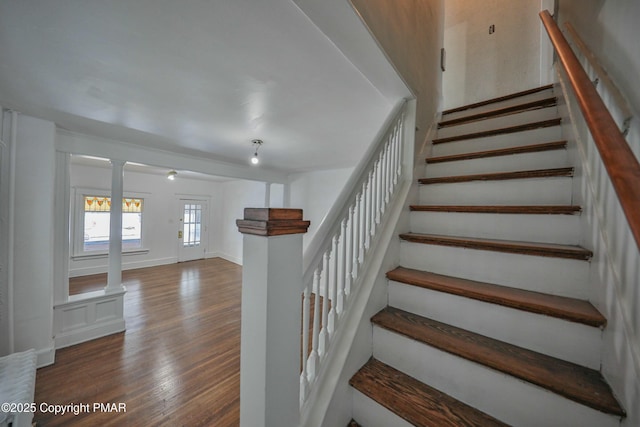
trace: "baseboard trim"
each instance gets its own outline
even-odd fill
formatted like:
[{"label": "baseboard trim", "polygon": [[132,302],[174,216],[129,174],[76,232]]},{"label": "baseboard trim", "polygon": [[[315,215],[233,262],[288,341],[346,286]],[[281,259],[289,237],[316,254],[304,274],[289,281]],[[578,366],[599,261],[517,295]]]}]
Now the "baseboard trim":
[{"label": "baseboard trim", "polygon": [[243,261],[242,258],[240,258],[230,255],[222,253],[218,253],[218,255],[217,256],[221,258],[241,266],[243,265]]},{"label": "baseboard trim", "polygon": [[39,368],[47,366],[54,364],[55,360],[55,350],[57,349],[52,346],[42,349],[36,351],[37,359],[36,365],[38,369]]},{"label": "baseboard trim", "polygon": [[[169,264],[177,263],[178,261],[177,257],[167,257],[163,258],[123,263],[122,268],[123,271],[133,269],[151,267]],[[108,264],[96,266],[76,268],[70,269],[69,274],[70,278],[96,274],[106,273],[108,270]]]},{"label": "baseboard trim", "polygon": [[125,331],[125,319],[114,319],[114,320],[70,331],[57,334],[55,340],[56,349],[64,348],[113,334]]}]

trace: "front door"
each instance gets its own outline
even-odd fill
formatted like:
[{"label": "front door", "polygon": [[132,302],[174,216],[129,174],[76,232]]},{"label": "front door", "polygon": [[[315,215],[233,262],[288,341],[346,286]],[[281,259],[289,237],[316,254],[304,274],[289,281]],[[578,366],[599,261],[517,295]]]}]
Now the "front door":
[{"label": "front door", "polygon": [[205,200],[180,200],[180,211],[178,237],[179,244],[178,247],[178,261],[180,262],[198,259],[202,259],[205,257],[206,225],[203,225],[203,220],[206,216],[207,204]]}]

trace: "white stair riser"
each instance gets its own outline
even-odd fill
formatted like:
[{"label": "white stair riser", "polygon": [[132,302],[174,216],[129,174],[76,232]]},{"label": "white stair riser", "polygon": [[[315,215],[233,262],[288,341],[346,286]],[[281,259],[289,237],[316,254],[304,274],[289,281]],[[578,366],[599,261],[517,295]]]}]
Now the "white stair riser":
[{"label": "white stair riser", "polygon": [[[614,417],[569,400],[547,390],[505,374],[394,333],[374,325],[373,340],[373,354],[375,358],[465,403],[491,415],[507,423],[523,427],[610,427],[619,426],[619,420]],[[402,348],[402,353],[396,350]]]},{"label": "white stair riser", "polygon": [[438,129],[436,138],[442,138],[459,135],[514,126],[540,121],[553,119],[558,116],[557,106],[521,112],[513,114],[480,120],[453,126],[449,126]]},{"label": "white stair riser", "polygon": [[440,205],[570,205],[572,198],[572,177],[550,177],[548,178],[533,178],[487,181],[475,181],[465,182],[421,185],[419,189],[420,204]]},{"label": "white stair riser", "polygon": [[588,291],[589,261],[525,255],[418,243],[402,241],[400,247],[400,264],[405,267],[472,280],[539,292],[588,300]]},{"label": "white stair riser", "polygon": [[557,141],[562,139],[560,126],[551,126],[553,127],[540,128],[522,132],[497,135],[489,137],[468,139],[458,141],[434,144],[431,155],[432,157],[498,149],[549,142]]},{"label": "white stair riser", "polygon": [[450,120],[481,113],[487,111],[492,111],[498,109],[516,105],[520,105],[526,103],[548,98],[553,96],[553,89],[548,89],[546,90],[500,102],[493,103],[483,106],[465,110],[464,111],[443,115],[442,120]]},{"label": "white stair riser", "polygon": [[568,167],[569,163],[566,149],[560,150],[553,150],[531,153],[515,154],[502,156],[463,160],[426,164],[426,178],[449,176],[456,176],[482,173],[501,172],[510,172],[526,170],[548,169],[555,168]]},{"label": "white stair riser", "polygon": [[537,242],[578,245],[579,239],[580,215],[515,214],[466,213],[444,212],[424,212],[416,211],[410,213],[410,224],[412,232],[416,233],[435,234],[454,236]]},{"label": "white stair riser", "polygon": [[389,305],[403,310],[484,335],[492,338],[598,370],[600,366],[600,359],[598,349],[601,343],[602,333],[601,329],[548,316],[528,312],[459,296],[395,282],[389,282]]},{"label": "white stair riser", "polygon": [[394,413],[390,411],[367,396],[357,390],[353,389],[353,417],[361,426],[374,427],[387,427],[391,426],[398,427],[414,427],[409,423]]}]

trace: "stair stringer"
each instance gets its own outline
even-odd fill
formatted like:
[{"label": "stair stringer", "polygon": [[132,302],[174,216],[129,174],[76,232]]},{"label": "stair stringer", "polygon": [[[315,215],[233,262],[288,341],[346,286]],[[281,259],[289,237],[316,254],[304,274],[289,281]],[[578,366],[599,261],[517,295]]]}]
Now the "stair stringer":
[{"label": "stair stringer", "polygon": [[[575,166],[573,184],[573,200],[583,207],[580,228],[583,246],[590,248],[593,252],[588,283],[591,303],[607,318],[607,326],[604,330],[600,356],[602,363],[601,372],[627,412],[627,417],[622,421],[621,426],[640,426],[640,406],[636,404],[640,399],[640,316],[633,313],[640,313],[640,251],[633,238],[610,180],[573,96],[567,89],[567,84],[562,73],[557,73],[562,90],[558,91],[558,106],[562,121],[562,135],[568,142],[568,151],[571,162]],[[640,147],[640,127],[636,121],[627,138],[631,144]]]}]

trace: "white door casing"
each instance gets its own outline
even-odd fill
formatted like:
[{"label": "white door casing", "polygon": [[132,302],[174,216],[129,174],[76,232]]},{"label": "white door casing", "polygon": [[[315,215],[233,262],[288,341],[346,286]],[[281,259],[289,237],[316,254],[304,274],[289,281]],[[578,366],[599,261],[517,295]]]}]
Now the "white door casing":
[{"label": "white door casing", "polygon": [[178,241],[178,262],[182,262],[204,258],[206,249],[207,223],[205,219],[207,216],[208,205],[206,200],[192,199],[179,199],[179,215],[177,235]]}]

